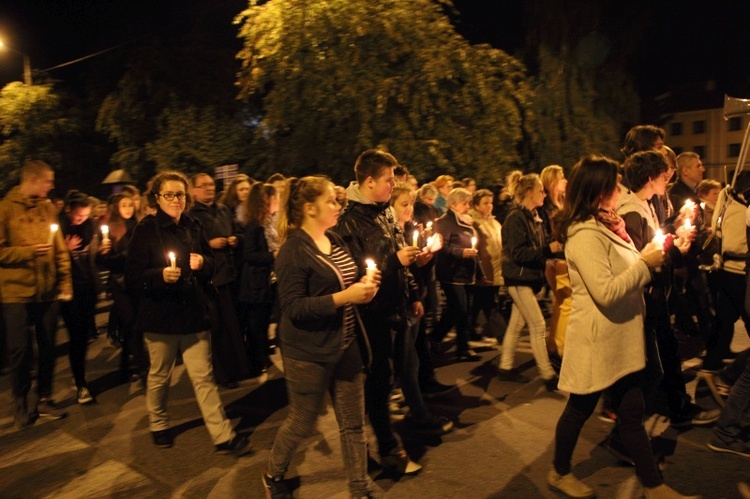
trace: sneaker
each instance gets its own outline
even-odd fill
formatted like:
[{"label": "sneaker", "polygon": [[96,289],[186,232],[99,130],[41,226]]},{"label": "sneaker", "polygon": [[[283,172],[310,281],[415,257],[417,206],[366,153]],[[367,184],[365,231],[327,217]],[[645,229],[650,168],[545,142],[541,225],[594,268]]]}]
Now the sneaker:
[{"label": "sneaker", "polygon": [[714,436],[707,444],[708,448],[714,451],[718,452],[735,454],[743,457],[750,458],[750,444],[741,440],[735,440],[730,443],[725,443]]},{"label": "sneaker", "polygon": [[502,381],[514,382],[519,383],[526,383],[530,382],[530,379],[522,374],[518,373],[515,369],[499,369],[498,378]]},{"label": "sneaker", "polygon": [[392,390],[389,401],[390,400],[391,402],[400,403],[405,401],[405,398],[401,389],[400,388],[396,388]]},{"label": "sneaker", "polygon": [[710,425],[716,422],[719,418],[721,414],[721,409],[715,409],[701,410],[694,415],[692,419],[692,424],[696,426],[703,426]]},{"label": "sneaker", "polygon": [[583,499],[595,497],[594,491],[584,483],[578,479],[571,473],[561,475],[553,469],[551,469],[548,475],[547,481],[550,488],[560,492],[571,498],[578,498]]},{"label": "sneaker", "polygon": [[694,426],[706,426],[715,423],[719,418],[721,413],[721,409],[715,409],[705,410],[695,404],[691,404],[691,406],[687,411],[687,415],[681,415],[670,418],[670,425],[676,429],[685,429]]},{"label": "sneaker", "polygon": [[557,391],[558,387],[559,377],[556,375],[551,378],[544,381],[544,384],[547,391],[552,392]]},{"label": "sneaker", "polygon": [[55,420],[63,419],[67,416],[67,412],[57,407],[57,405],[50,399],[43,398],[38,401],[37,407],[37,412],[39,416]]},{"label": "sneaker", "polygon": [[20,397],[16,397],[14,403],[14,422],[16,426],[20,429],[26,428],[31,425],[31,418],[28,412],[27,405],[27,400],[25,396]]},{"label": "sneaker", "polygon": [[613,409],[608,408],[604,407],[598,415],[598,419],[604,422],[611,423],[616,423],[617,415]]},{"label": "sneaker", "polygon": [[414,418],[409,415],[405,418],[410,430],[415,432],[436,435],[442,435],[451,432],[454,426],[454,423],[446,417],[431,414],[420,420]]},{"label": "sneaker", "polygon": [[422,466],[415,462],[410,460],[405,450],[396,447],[390,453],[384,456],[381,456],[381,467],[392,470],[404,475],[412,475],[418,473],[422,468]]},{"label": "sneaker", "polygon": [[244,455],[249,451],[249,440],[247,436],[248,435],[236,434],[233,438],[227,442],[215,445],[217,454],[232,454],[237,457]]},{"label": "sneaker", "polygon": [[95,400],[93,396],[90,392],[86,386],[77,389],[77,404],[88,404],[94,402]]},{"label": "sneaker", "polygon": [[264,472],[262,475],[262,481],[266,494],[267,499],[290,499],[293,497],[287,488],[283,478],[274,478],[268,475]]},{"label": "sneaker", "polygon": [[446,394],[451,392],[457,389],[459,387],[456,385],[446,385],[441,383],[434,378],[432,378],[420,384],[420,389],[422,394],[424,398],[429,398],[438,396]]},{"label": "sneaker", "polygon": [[173,446],[173,437],[170,430],[162,430],[160,431],[152,431],[151,433],[153,440],[154,444],[158,447],[163,448],[169,448]]}]

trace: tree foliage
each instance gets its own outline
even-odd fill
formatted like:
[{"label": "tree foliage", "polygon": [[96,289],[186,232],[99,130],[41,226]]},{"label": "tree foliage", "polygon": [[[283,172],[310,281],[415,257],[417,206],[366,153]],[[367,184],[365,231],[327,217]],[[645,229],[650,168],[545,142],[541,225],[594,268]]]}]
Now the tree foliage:
[{"label": "tree foliage", "polygon": [[96,127],[117,145],[117,149],[110,160],[114,167],[123,168],[141,180],[146,180],[155,171],[170,168],[177,168],[188,173],[205,171],[228,162],[235,163],[248,156],[249,133],[243,122],[242,109],[235,97],[234,81],[234,62],[230,54],[197,45],[165,46],[155,44],[143,48],[133,55],[133,63],[118,83],[116,90],[106,96],[99,110]]},{"label": "tree foliage", "polygon": [[60,98],[53,88],[52,83],[43,83],[29,86],[19,82],[11,82],[0,90],[0,191],[4,191],[18,181],[18,174],[23,163],[29,159],[41,159],[59,167],[63,162],[64,141],[76,130],[73,121],[66,116]]},{"label": "tree foliage", "polygon": [[264,172],[279,171],[296,175],[322,171],[341,181],[350,179],[355,158],[364,149],[377,146],[387,149],[425,181],[441,173],[475,176],[483,181],[497,180],[508,169],[523,165],[521,142],[534,135],[533,117],[529,112],[532,96],[522,63],[504,52],[485,45],[471,45],[456,33],[446,12],[453,6],[446,0],[385,0],[374,2],[363,0],[251,0],[249,7],[237,19],[245,48],[238,54],[244,65],[239,77],[240,96],[255,106],[259,117],[253,140],[252,170]]},{"label": "tree foliage", "polygon": [[[534,88],[536,96],[533,105],[539,131],[538,141],[534,143],[533,165],[538,169],[553,163],[569,167],[588,152],[604,154],[620,160],[619,148],[627,128],[638,122],[639,102],[632,79],[626,74],[624,61],[634,47],[625,43],[637,35],[637,21],[623,23],[622,19],[631,14],[624,10],[608,9],[620,17],[620,23],[607,23],[598,0],[579,1],[563,0],[535,0],[527,4],[527,19],[533,19],[527,38],[527,62],[534,72]],[[620,24],[626,27],[627,33],[621,33],[620,43],[615,47],[603,33],[615,34],[614,26]]]}]

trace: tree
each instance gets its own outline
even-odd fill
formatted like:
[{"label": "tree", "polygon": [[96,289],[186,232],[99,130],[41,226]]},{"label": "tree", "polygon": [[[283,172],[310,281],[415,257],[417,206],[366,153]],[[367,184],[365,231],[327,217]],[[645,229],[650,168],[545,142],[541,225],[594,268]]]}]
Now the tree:
[{"label": "tree", "polygon": [[474,176],[484,182],[500,179],[506,169],[519,167],[526,159],[520,153],[522,139],[533,135],[533,116],[528,112],[532,95],[522,63],[502,51],[485,45],[472,46],[456,33],[446,12],[453,6],[448,0],[379,1],[355,0],[251,0],[249,7],[237,18],[244,47],[239,54],[244,66],[239,78],[240,96],[255,106],[258,118],[253,141],[252,168],[265,173],[280,171],[295,175],[322,171],[341,181],[351,179],[354,160],[362,150],[376,146],[387,149],[425,181],[445,172]]},{"label": "tree", "polygon": [[[536,169],[551,164],[560,164],[569,168],[585,154],[598,153],[620,160],[619,149],[626,130],[638,121],[639,101],[632,79],[625,71],[624,61],[632,51],[636,40],[642,23],[637,22],[641,14],[611,6],[605,12],[598,0],[581,1],[536,0],[527,4],[526,18],[532,28],[528,31],[526,61],[534,73],[534,88],[536,96],[533,105],[533,112],[537,119],[539,135],[533,146],[532,163]],[[610,37],[620,28],[618,47],[614,47],[598,28],[605,25]],[[606,14],[618,20],[607,19]]]},{"label": "tree", "polygon": [[55,92],[51,83],[43,83],[29,86],[19,82],[11,82],[0,91],[0,192],[18,182],[20,168],[27,159],[42,159],[53,165],[60,166],[63,162],[63,156],[60,151],[62,144],[67,136],[75,131],[75,127],[70,119],[66,118],[60,98]]}]

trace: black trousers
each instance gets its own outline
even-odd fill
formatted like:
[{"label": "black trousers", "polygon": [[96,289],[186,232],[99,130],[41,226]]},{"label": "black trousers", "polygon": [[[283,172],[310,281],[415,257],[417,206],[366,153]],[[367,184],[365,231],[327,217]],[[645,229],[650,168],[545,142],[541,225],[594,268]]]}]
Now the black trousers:
[{"label": "black trousers", "polygon": [[750,319],[745,309],[745,303],[746,283],[744,274],[737,274],[721,270],[714,274],[712,286],[716,291],[716,310],[717,316],[716,327],[707,340],[707,352],[702,368],[709,370],[717,370],[723,367],[722,359],[727,358],[730,353],[730,347],[734,333],[734,323],[741,318],[745,324],[746,330],[750,334]]},{"label": "black trousers", "polygon": [[95,319],[95,309],[97,301],[97,296],[94,288],[86,285],[73,285],[73,301],[61,303],[61,311],[69,336],[69,360],[77,388],[86,387],[85,369],[88,341],[91,331],[96,330]]},{"label": "black trousers", "polygon": [[11,377],[12,392],[14,397],[26,397],[31,388],[31,365],[33,358],[33,349],[32,338],[35,336],[37,342],[38,354],[37,392],[40,398],[51,397],[55,358],[55,333],[59,310],[59,301],[36,303],[2,303],[5,330],[7,335],[8,367]]},{"label": "black trousers", "polygon": [[216,316],[212,320],[211,342],[212,360],[215,379],[221,382],[237,380],[245,377],[249,370],[245,353],[243,333],[237,314],[237,306],[232,284],[217,286],[218,294],[216,298]]}]

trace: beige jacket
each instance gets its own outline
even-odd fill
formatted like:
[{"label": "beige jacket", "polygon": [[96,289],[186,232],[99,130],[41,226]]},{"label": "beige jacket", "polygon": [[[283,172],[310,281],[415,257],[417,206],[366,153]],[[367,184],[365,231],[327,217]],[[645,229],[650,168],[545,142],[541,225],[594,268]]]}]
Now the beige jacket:
[{"label": "beige jacket", "polygon": [[35,256],[34,245],[48,243],[50,234],[50,226],[57,223],[57,211],[49,199],[30,198],[23,195],[18,187],[14,187],[0,203],[0,303],[25,303],[53,301],[61,294],[72,295],[71,263],[60,229],[56,232],[53,249],[46,255],[41,257]]},{"label": "beige jacket", "polygon": [[479,252],[478,256],[485,280],[492,282],[476,283],[479,285],[484,284],[489,285],[500,286],[504,284],[502,273],[502,247],[501,224],[496,220],[494,216],[486,217],[472,208],[469,212],[473,219],[479,235],[477,248]]},{"label": "beige jacket", "polygon": [[643,369],[646,364],[643,317],[645,312],[643,288],[651,279],[650,271],[634,247],[592,218],[586,222],[575,224],[569,228],[565,251],[572,287],[572,307],[566,330],[565,351],[560,376],[559,389],[578,394],[587,394],[603,390],[626,375]]}]

